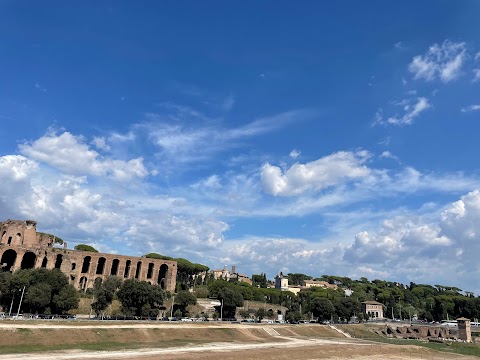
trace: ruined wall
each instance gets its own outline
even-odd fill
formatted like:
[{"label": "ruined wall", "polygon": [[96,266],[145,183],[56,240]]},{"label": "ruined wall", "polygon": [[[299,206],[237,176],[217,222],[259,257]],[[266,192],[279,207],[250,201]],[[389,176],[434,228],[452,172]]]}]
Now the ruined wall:
[{"label": "ruined wall", "polygon": [[79,289],[85,290],[92,287],[96,278],[104,279],[112,274],[125,279],[130,278],[147,281],[152,284],[161,286],[166,291],[174,292],[176,284],[177,265],[175,261],[99,253],[71,250],[54,247],[53,241],[47,237],[37,236],[34,221],[25,221],[10,220],[0,223],[0,265],[2,271],[14,271],[20,269],[39,268],[43,267],[49,269],[57,268],[67,275],[70,283]]},{"label": "ruined wall", "polygon": [[13,246],[33,247],[33,246],[37,245],[36,228],[36,222],[31,220],[8,220],[4,222],[0,222],[0,244],[5,244]]}]

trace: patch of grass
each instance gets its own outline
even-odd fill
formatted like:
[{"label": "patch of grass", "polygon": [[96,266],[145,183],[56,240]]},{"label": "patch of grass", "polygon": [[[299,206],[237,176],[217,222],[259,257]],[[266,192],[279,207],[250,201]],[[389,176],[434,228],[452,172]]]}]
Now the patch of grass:
[{"label": "patch of grass", "polygon": [[23,333],[31,333],[32,331],[31,329],[27,328],[20,328],[16,329],[18,331],[16,332]]},{"label": "patch of grass", "polygon": [[136,349],[148,347],[151,348],[165,348],[183,346],[191,344],[197,344],[208,343],[208,341],[204,341],[188,339],[176,339],[174,340],[169,340],[168,343],[150,342],[133,343],[115,342],[86,343],[80,344],[43,345],[31,344],[14,345],[0,346],[0,353],[5,354],[12,354],[46,352],[68,350],[104,351],[108,351],[132,349]]}]

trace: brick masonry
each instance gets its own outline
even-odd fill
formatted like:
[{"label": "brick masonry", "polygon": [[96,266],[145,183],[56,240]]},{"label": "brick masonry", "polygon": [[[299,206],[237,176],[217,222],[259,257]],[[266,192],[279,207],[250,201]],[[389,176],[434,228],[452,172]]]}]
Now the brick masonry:
[{"label": "brick masonry", "polygon": [[54,238],[36,233],[36,222],[32,220],[8,220],[0,223],[0,265],[2,271],[15,271],[19,269],[38,268],[45,268],[49,269],[58,268],[68,277],[70,283],[78,289],[85,290],[92,287],[97,278],[104,279],[112,274],[125,279],[132,278],[146,281],[154,285],[158,285],[167,291],[174,292],[176,283],[177,267],[176,261],[100,253],[73,250],[67,249],[65,244],[64,248],[55,247]]}]

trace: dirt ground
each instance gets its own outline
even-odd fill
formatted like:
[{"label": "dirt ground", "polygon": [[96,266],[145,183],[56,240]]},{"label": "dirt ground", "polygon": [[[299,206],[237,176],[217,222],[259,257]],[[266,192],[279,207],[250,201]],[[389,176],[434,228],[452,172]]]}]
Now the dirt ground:
[{"label": "dirt ground", "polygon": [[[328,327],[319,325],[291,326],[252,326],[240,324],[162,324],[158,323],[146,324],[129,324],[95,323],[91,324],[31,323],[22,323],[0,322],[0,360],[39,360],[102,359],[107,360],[122,359],[145,360],[161,359],[172,360],[218,360],[222,359],[243,360],[255,359],[278,360],[306,360],[327,359],[346,360],[389,359],[436,360],[457,359],[472,360],[478,358],[435,352],[423,347],[391,345],[346,338]],[[119,342],[129,348],[128,344],[136,344],[138,348],[134,349],[105,351],[87,351],[77,350],[75,346],[70,350],[41,352],[25,354],[2,354],[2,345],[14,344],[18,346],[36,344],[51,345],[71,343],[81,349],[81,344],[98,342],[109,341]]]}]

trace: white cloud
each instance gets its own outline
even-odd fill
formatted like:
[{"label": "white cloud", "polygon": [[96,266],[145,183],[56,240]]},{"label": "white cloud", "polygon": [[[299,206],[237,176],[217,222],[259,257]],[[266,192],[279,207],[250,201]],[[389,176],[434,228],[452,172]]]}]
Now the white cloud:
[{"label": "white cloud", "polygon": [[84,174],[98,176],[107,176],[117,180],[123,181],[130,180],[136,177],[142,178],[148,175],[148,172],[144,166],[142,158],[133,159],[126,161],[101,157],[99,153],[89,148],[82,137],[77,137],[68,132],[64,132],[58,136],[54,133],[50,133],[30,143],[21,144],[19,147],[21,153],[36,161],[45,163],[67,174],[78,175]]},{"label": "white cloud", "polygon": [[409,71],[413,73],[415,79],[424,79],[428,81],[431,81],[437,78],[446,83],[455,79],[461,75],[461,70],[466,60],[467,54],[466,44],[462,42],[461,43],[457,43],[446,40],[441,45],[435,44],[429,47],[428,51],[422,57],[421,55],[415,56],[409,66]]},{"label": "white cloud", "polygon": [[293,149],[290,153],[289,156],[294,159],[298,158],[300,156],[301,152],[297,150]]},{"label": "white cloud", "polygon": [[[160,150],[160,156],[167,160],[174,159],[176,163],[189,163],[208,159],[214,154],[236,146],[246,139],[268,133],[281,128],[295,121],[300,121],[312,115],[311,111],[303,110],[294,110],[255,120],[242,126],[231,128],[225,128],[218,125],[212,126],[212,119],[204,119],[204,115],[200,115],[194,110],[179,110],[177,105],[174,113],[167,116],[156,114],[148,114],[149,123],[138,126],[146,131],[153,142]],[[170,116],[182,118],[182,125],[177,122],[165,121]],[[198,121],[190,125],[192,117],[201,120],[199,126]]]},{"label": "white cloud", "polygon": [[264,164],[261,171],[261,179],[263,187],[266,192],[275,196],[279,195],[286,196],[298,195],[310,190],[317,191],[333,186],[346,181],[367,176],[371,172],[364,164],[370,154],[363,152],[338,152],[309,163],[303,164],[296,163],[288,169],[284,170],[277,166],[271,165],[268,163]]},{"label": "white cloud", "polygon": [[418,97],[414,103],[414,101],[405,99],[402,103],[404,106],[403,110],[405,111],[404,115],[400,117],[396,115],[392,117],[389,117],[385,122],[382,118],[379,122],[385,124],[385,123],[395,125],[408,125],[412,124],[415,119],[424,111],[431,107],[430,103],[429,103],[427,98],[423,97]]},{"label": "white cloud", "polygon": [[469,112],[476,111],[480,110],[480,104],[476,105],[472,105],[465,107],[461,108],[461,112]]},{"label": "white cloud", "polygon": [[396,160],[398,161],[399,159],[398,157],[394,155],[389,151],[385,151],[379,156],[382,158],[386,158]]},{"label": "white cloud", "polygon": [[480,69],[474,69],[473,71],[474,75],[473,82],[476,82],[480,81]]},{"label": "white cloud", "polygon": [[110,147],[106,142],[106,141],[105,137],[94,137],[94,138],[91,143],[97,148],[101,150],[108,151],[110,151],[111,148]]}]

